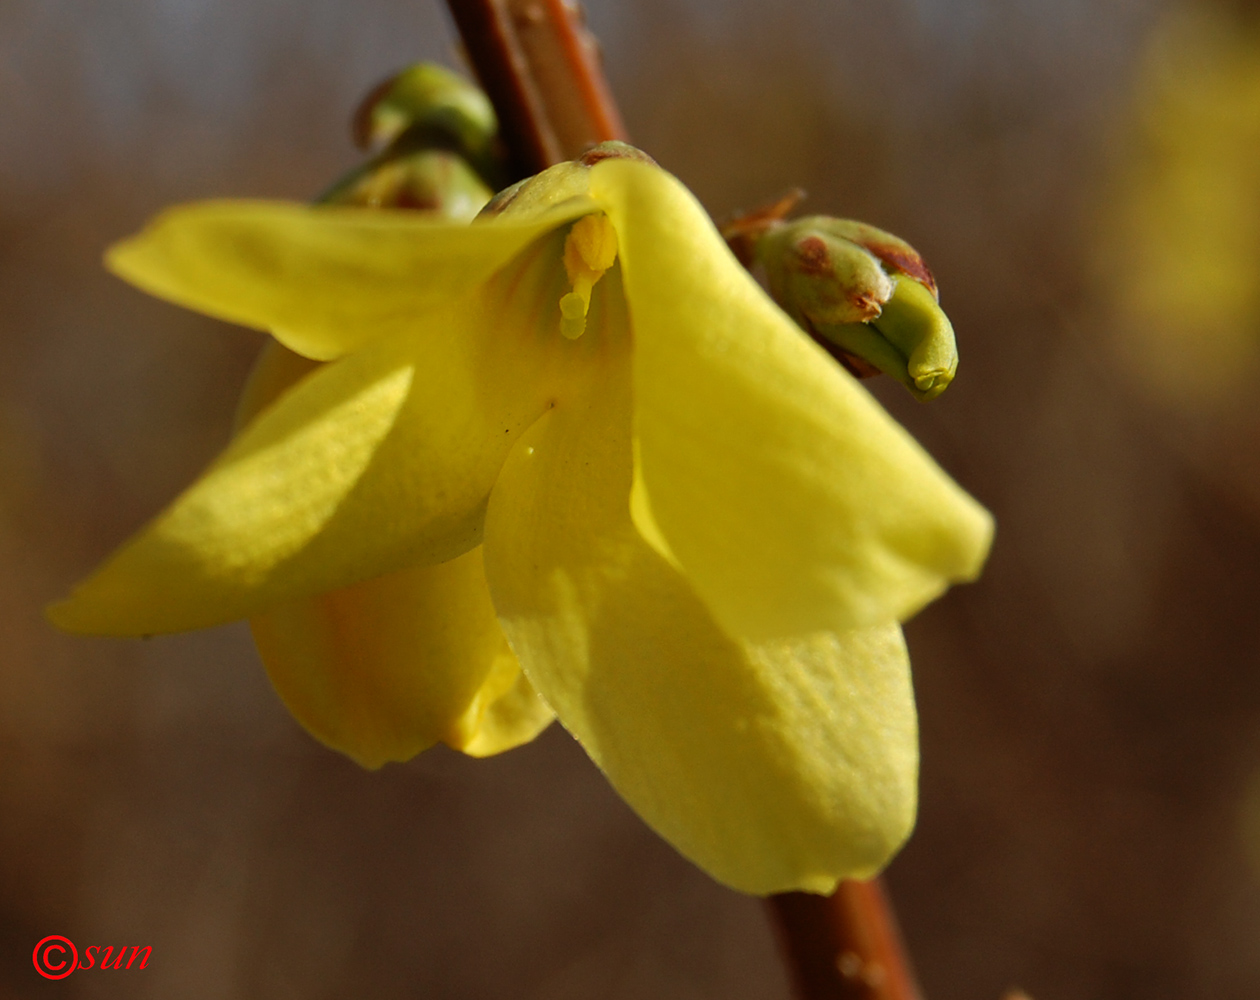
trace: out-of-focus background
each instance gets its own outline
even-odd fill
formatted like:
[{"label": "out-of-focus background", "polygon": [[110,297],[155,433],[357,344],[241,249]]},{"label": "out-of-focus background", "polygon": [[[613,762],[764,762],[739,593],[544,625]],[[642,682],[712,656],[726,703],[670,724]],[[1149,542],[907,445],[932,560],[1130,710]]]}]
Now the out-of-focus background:
[{"label": "out-of-focus background", "polygon": [[[802,184],[811,211],[859,217],[909,238],[935,268],[961,343],[961,375],[942,400],[920,407],[893,384],[871,388],[999,519],[998,543],[982,583],[954,591],[908,626],[924,735],[919,830],[888,874],[928,1000],[991,1000],[1018,984],[1038,1000],[1254,1000],[1260,992],[1260,413],[1260,33],[1253,4],[1179,6],[1142,0],[815,0],[783,6],[743,0],[591,0],[589,12],[633,136],[721,216]],[[226,195],[308,198],[356,161],[345,124],[358,99],[377,79],[415,59],[455,59],[444,11],[425,0],[0,0],[0,997],[253,998],[785,999],[788,991],[760,903],[715,886],[646,830],[557,726],[529,747],[480,763],[441,749],[368,774],[306,738],[271,694],[243,626],[138,643],[68,638],[44,625],[39,611],[174,495],[225,442],[235,396],[261,338],[148,299],[102,272],[100,251],[168,202]],[[42,981],[29,962],[34,942],[55,933],[84,944],[151,945],[150,968]]]}]

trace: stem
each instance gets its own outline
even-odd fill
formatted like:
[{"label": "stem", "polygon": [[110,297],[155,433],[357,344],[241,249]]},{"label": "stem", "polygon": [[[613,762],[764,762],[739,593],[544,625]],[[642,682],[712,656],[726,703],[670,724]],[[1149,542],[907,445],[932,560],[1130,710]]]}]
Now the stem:
[{"label": "stem", "polygon": [[881,878],[868,881],[844,880],[830,898],[804,893],[786,893],[771,897],[767,902],[774,915],[799,1000],[922,1000]]},{"label": "stem", "polygon": [[577,158],[591,146],[606,140],[627,138],[625,129],[605,78],[595,40],[582,22],[581,14],[561,0],[448,0],[448,5],[480,83],[494,105],[515,178],[526,177],[564,160]]}]

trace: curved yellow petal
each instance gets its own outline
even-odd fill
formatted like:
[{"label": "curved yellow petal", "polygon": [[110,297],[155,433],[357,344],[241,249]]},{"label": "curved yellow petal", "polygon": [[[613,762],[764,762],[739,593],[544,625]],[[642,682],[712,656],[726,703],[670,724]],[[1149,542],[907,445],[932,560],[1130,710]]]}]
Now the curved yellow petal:
[{"label": "curved yellow petal", "polygon": [[54,623],[71,631],[131,635],[204,627],[251,615],[281,601],[333,589],[410,565],[448,560],[479,544],[485,505],[503,459],[517,435],[551,405],[599,344],[567,341],[556,333],[565,277],[558,263],[565,235],[560,232],[537,243],[484,288],[430,318],[421,332],[382,339],[307,376],[246,428],[203,476],[67,600],[48,611]]},{"label": "curved yellow petal", "polygon": [[421,212],[255,201],[211,201],[172,208],[159,215],[139,234],[110,248],[105,263],[116,274],[148,293],[212,316],[270,332],[297,353],[324,361],[357,349],[369,340],[413,328],[417,319],[469,293],[540,236],[591,209],[590,203],[577,200],[524,218],[493,219],[471,224],[443,221]]},{"label": "curved yellow petal", "polygon": [[408,568],[335,591],[281,604],[250,619],[255,640],[271,681],[290,711],[312,735],[367,767],[406,760],[440,740],[481,757],[529,741],[551,721],[551,712],[532,692],[501,632],[486,587],[480,547],[440,565]]},{"label": "curved yellow petal", "polygon": [[[274,687],[299,722],[318,739],[369,767],[405,760],[441,739],[472,756],[488,756],[532,740],[555,717],[530,686],[502,635],[485,585],[480,546],[455,559],[435,566],[408,568],[338,590],[282,603],[250,619],[256,642]],[[271,340],[262,351],[243,390],[236,419],[238,429],[320,365]]]},{"label": "curved yellow petal", "polygon": [[[675,847],[721,882],[758,895],[793,889],[829,892],[840,877],[870,875],[887,861],[913,825],[917,768],[916,723],[904,644],[895,623],[843,635],[821,633],[754,644],[725,634],[682,575],[641,538],[629,516],[632,465],[629,364],[583,397],[568,397],[523,435],[506,462],[488,508],[484,550],[491,594],[506,634],[528,677],[630,805]],[[761,598],[774,604],[785,597],[767,588]]]},{"label": "curved yellow petal", "polygon": [[[531,741],[555,719],[554,712],[539,696],[520,667],[517,659],[503,638],[502,652],[494,661],[490,672],[483,681],[473,700],[454,728],[442,738],[448,745],[470,756],[480,758],[497,754]],[[480,586],[485,587],[484,575]]]},{"label": "curved yellow petal", "polygon": [[628,160],[607,160],[592,168],[591,193],[616,225],[634,336],[635,431],[639,441],[642,493],[649,509],[671,553],[722,624],[734,634],[758,640],[905,619],[955,581],[975,578],[991,544],[992,521],[988,513],[958,487],[858,384],[795,327],[740,267],[695,199],[668,173]]},{"label": "curved yellow petal", "polygon": [[233,433],[238,434],[262,411],[309,374],[325,367],[324,363],[310,359],[294,352],[275,339],[268,339],[255,361],[242,389],[233,420]]}]

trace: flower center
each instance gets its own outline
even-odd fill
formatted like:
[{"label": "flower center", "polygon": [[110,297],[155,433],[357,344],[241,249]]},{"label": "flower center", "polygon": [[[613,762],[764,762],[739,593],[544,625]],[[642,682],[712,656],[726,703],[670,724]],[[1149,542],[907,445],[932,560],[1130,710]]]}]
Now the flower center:
[{"label": "flower center", "polygon": [[608,269],[612,267],[617,255],[617,233],[605,214],[595,214],[582,217],[571,228],[566,238],[563,260],[572,290],[560,299],[561,322],[560,327],[562,335],[569,339],[576,339],[584,333],[592,289]]}]

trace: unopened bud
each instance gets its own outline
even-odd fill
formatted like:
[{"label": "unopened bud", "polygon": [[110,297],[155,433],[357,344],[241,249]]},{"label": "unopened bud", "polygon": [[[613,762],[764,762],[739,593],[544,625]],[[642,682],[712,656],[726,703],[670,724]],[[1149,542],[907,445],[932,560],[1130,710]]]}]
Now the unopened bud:
[{"label": "unopened bud", "polygon": [[767,233],[758,243],[756,257],[765,267],[771,293],[800,324],[817,326],[870,321],[879,316],[883,305],[892,295],[894,284],[877,259],[857,245],[828,231],[825,218],[812,217],[781,226]]},{"label": "unopened bud", "polygon": [[341,180],[318,201],[324,204],[343,204],[377,208],[410,209],[431,212],[451,220],[471,220],[491,198],[491,190],[457,153],[440,150],[420,150],[398,156],[375,159]]},{"label": "unopened bud", "polygon": [[491,102],[480,89],[457,74],[436,64],[422,63],[408,68],[383,82],[371,91],[358,108],[353,121],[353,132],[356,143],[362,150],[394,143],[409,127],[422,126],[447,132],[458,144],[457,149],[473,160],[491,144],[497,132],[497,121]]},{"label": "unopened bud", "polygon": [[432,64],[417,64],[378,85],[360,105],[353,122],[354,137],[360,148],[387,145],[367,162],[343,177],[316,201],[325,204],[348,204],[376,208],[401,208],[431,212],[453,220],[471,220],[488,201],[502,174],[495,143],[497,122],[488,98],[475,86],[450,71]]},{"label": "unopened bud", "polygon": [[903,275],[896,278],[892,295],[883,305],[879,316],[865,323],[821,324],[816,326],[818,333],[843,351],[863,359],[904,384],[916,398],[925,401],[933,399],[946,389],[955,375],[958,361],[952,325],[928,288],[912,278]]},{"label": "unopened bud", "polygon": [[770,227],[758,240],[755,255],[765,268],[771,294],[802,328],[837,349],[853,370],[864,374],[869,365],[899,380],[920,400],[930,400],[945,390],[957,369],[957,355],[952,326],[939,306],[935,281],[918,253],[911,246],[893,235],[859,222],[814,216]]}]

